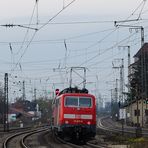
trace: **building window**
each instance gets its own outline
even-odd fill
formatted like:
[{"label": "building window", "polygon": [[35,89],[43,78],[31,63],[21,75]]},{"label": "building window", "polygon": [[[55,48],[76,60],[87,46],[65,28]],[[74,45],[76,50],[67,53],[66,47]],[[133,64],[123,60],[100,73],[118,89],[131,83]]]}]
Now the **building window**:
[{"label": "building window", "polygon": [[140,110],[134,110],[134,115],[136,116],[140,116]]},{"label": "building window", "polygon": [[148,116],[148,109],[145,110],[145,115]]}]

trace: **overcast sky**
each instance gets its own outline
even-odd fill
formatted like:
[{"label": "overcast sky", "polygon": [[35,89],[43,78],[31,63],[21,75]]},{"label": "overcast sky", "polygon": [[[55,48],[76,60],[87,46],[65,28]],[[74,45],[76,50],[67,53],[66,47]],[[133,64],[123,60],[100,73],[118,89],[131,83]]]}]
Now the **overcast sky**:
[{"label": "overcast sky", "polygon": [[[76,0],[73,4],[73,5],[68,8],[63,14],[68,15],[68,13],[75,15],[85,14],[92,15],[98,15],[98,14],[102,15],[123,14],[127,13],[127,15],[131,13],[134,9],[135,8],[140,4],[141,0],[116,0],[92,0],[94,1],[86,0]],[[1,15],[0,13],[1,20],[4,19],[11,19],[19,17],[25,17],[26,15],[28,18],[31,14],[36,0],[12,0],[14,1],[7,0],[3,1],[1,0],[1,6],[0,4],[1,11]],[[39,6],[38,5],[40,17],[41,16],[45,15],[49,17],[50,13],[55,13],[62,8],[63,8],[63,3],[66,7],[66,5],[72,1],[73,0],[42,0],[38,0]]]},{"label": "overcast sky", "polygon": [[[22,84],[19,82],[25,81],[26,96],[31,98],[34,87],[38,90],[37,95],[45,95],[46,89],[49,93],[54,88],[58,87],[61,89],[68,86],[69,76],[69,67],[76,66],[83,66],[87,68],[87,87],[91,93],[98,95],[100,93],[106,100],[110,99],[111,90],[114,86],[115,79],[119,79],[119,71],[112,68],[113,64],[117,66],[121,65],[120,59],[124,58],[125,74],[125,83],[127,83],[127,49],[119,48],[119,46],[130,46],[131,52],[131,60],[133,63],[133,55],[138,51],[141,46],[140,37],[140,30],[131,30],[127,27],[114,27],[114,21],[133,20],[139,19],[136,21],[131,21],[124,23],[117,22],[117,24],[139,26],[143,26],[145,30],[145,42],[147,41],[148,5],[146,0],[74,0],[76,1],[68,0],[38,0],[38,5],[35,0],[0,0],[0,52],[1,50],[0,59],[0,81],[3,85],[4,73],[9,72],[9,90],[12,100],[17,96],[21,96],[22,90]],[[20,26],[9,27],[1,26],[10,24],[17,25]],[[40,29],[36,31],[32,28]],[[24,28],[26,27],[30,27],[30,29]]]}]

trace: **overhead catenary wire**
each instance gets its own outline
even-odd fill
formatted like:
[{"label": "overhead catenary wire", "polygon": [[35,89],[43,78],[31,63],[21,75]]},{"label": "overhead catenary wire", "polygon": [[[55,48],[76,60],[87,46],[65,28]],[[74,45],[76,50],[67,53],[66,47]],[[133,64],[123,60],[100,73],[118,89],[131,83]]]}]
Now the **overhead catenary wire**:
[{"label": "overhead catenary wire", "polygon": [[55,18],[67,8],[77,0],[72,0],[70,3],[65,6],[57,13],[52,17],[45,23],[40,27],[37,29],[40,30],[50,23],[54,18]]},{"label": "overhead catenary wire", "polygon": [[139,13],[138,18],[139,20],[141,17],[141,15],[145,5],[147,0],[143,0],[143,4]]},{"label": "overhead catenary wire", "polygon": [[[112,49],[118,46],[119,44],[128,39],[129,37],[124,38],[123,40],[120,41],[120,42],[116,43],[114,45],[108,48],[105,49],[101,54],[101,56],[104,53],[109,50]],[[100,52],[95,55],[96,55],[88,59],[87,61],[85,61],[78,66],[81,66],[87,62],[94,60],[96,57],[100,56]],[[131,37],[131,36],[130,36]]]},{"label": "overhead catenary wire", "polygon": [[18,24],[3,24],[5,25],[0,25],[0,26],[8,28],[9,26],[9,28],[12,27],[18,27],[30,29],[35,30],[39,30],[36,28],[31,27]]},{"label": "overhead catenary wire", "polygon": [[[22,58],[25,54],[29,46],[33,40],[36,34],[37,30],[36,29],[32,36],[26,47],[20,57],[17,62],[11,70],[12,73],[20,63],[20,62]],[[19,54],[22,49],[24,45],[24,43],[28,34],[30,29],[28,28],[27,29],[27,30],[22,43],[21,46],[17,52],[16,55]],[[32,21],[35,10],[37,4],[37,0],[34,6],[33,11],[31,16],[30,21],[28,26],[30,27],[30,25]],[[21,69],[22,71],[22,68]]]},{"label": "overhead catenary wire", "polygon": [[[25,34],[24,38],[18,51],[15,53],[16,55],[19,54],[23,47],[28,34],[30,29],[28,28],[27,29],[27,30]],[[28,26],[30,27],[30,25],[32,22],[33,17],[35,12],[35,9],[37,5],[37,1],[34,6],[32,14],[30,19],[29,24]],[[35,30],[35,31],[36,32],[38,29]],[[28,44],[29,45],[30,45],[29,41]],[[33,40],[32,37],[31,40]],[[26,49],[25,48],[25,50],[26,50]]]},{"label": "overhead catenary wire", "polygon": [[[51,21],[58,16],[61,12],[67,8],[73,3],[77,0],[74,0],[68,4],[61,10],[51,18],[46,22],[48,23],[46,23],[39,28],[40,29],[35,30],[35,31],[32,37],[29,42],[24,51],[21,55],[21,56],[16,64],[12,70],[13,72],[21,60],[22,58],[25,54],[29,46],[33,40],[37,32],[38,31],[42,29],[44,27]],[[31,24],[35,9],[36,6],[38,1],[36,1],[36,3],[34,7],[32,15],[30,20],[30,24]],[[27,30],[24,40],[25,41],[25,39],[27,35],[29,30]],[[23,41],[21,48],[18,52],[22,49],[24,43]]]},{"label": "overhead catenary wire", "polygon": [[76,49],[79,50],[84,50],[89,49],[96,46],[103,41],[108,37],[114,32],[118,29],[116,28],[110,32],[106,35],[100,40],[86,47],[81,49]]},{"label": "overhead catenary wire", "polygon": [[[108,28],[110,29],[106,29],[101,31],[91,32],[83,34],[82,34],[75,36],[68,37],[64,39],[62,38],[50,40],[36,40],[32,41],[32,44],[41,44],[41,43],[45,44],[46,42],[48,43],[55,44],[62,43],[63,45],[63,40],[66,40],[67,43],[81,43],[90,42],[94,42],[92,41],[87,41],[89,40],[85,41],[86,40],[82,41],[84,40],[80,41],[73,41],[71,40],[85,37],[90,36],[97,34],[103,33],[109,31],[114,30],[114,28]],[[21,41],[17,41],[13,42],[11,41],[11,44],[22,44],[22,43]],[[10,41],[6,42],[4,42],[0,41],[0,44],[9,44],[10,42]],[[23,41],[24,44],[26,44],[30,41]]]},{"label": "overhead catenary wire", "polygon": [[[92,20],[88,21],[70,21],[56,22],[51,22],[46,25],[78,25],[83,24],[81,25],[88,24],[101,24],[108,23],[112,23],[115,21],[111,20],[101,20],[103,21],[99,20]],[[38,22],[38,25],[41,26],[45,24],[45,22]],[[31,23],[30,26],[36,26],[36,23]],[[26,26],[29,24],[23,24],[25,23],[21,24],[21,25]]]},{"label": "overhead catenary wire", "polygon": [[140,4],[135,8],[137,9],[134,9],[132,13],[131,13],[129,17],[127,17],[128,18],[124,21],[128,21],[129,18],[131,18],[131,16],[133,16],[140,8],[141,7],[140,13],[138,15],[137,19],[134,20],[136,21],[140,20],[141,14],[144,7],[145,3],[147,0],[142,0]]},{"label": "overhead catenary wire", "polygon": [[[87,36],[92,35],[99,33],[101,33],[102,31],[102,33],[106,31],[113,30],[113,28],[109,28],[111,29],[108,29],[96,32],[92,32],[84,34],[79,35],[66,38],[67,42],[69,43],[80,42],[84,42],[82,41],[70,41],[68,40],[75,39]],[[44,42],[58,43],[63,43],[63,39],[57,39],[53,40],[39,40],[31,42],[34,44],[37,43],[42,43],[40,42],[46,43]],[[129,25],[135,25],[141,22],[142,21],[148,21],[148,19],[141,19],[143,20],[139,20],[137,23],[131,24]],[[19,41],[13,42],[11,41],[12,44],[21,44],[23,43]],[[0,42],[0,44],[7,44],[11,42],[9,41],[7,42]],[[28,43],[30,41],[23,41],[24,43]],[[113,22],[115,21],[110,21]],[[86,42],[88,42],[87,40]]]},{"label": "overhead catenary wire", "polygon": [[26,47],[24,51],[21,55],[17,62],[11,70],[12,73],[16,68],[18,65],[19,63],[20,65],[20,62],[23,57],[27,51],[28,48],[34,38],[36,34],[36,31],[35,31],[30,41]]},{"label": "overhead catenary wire", "polygon": [[[129,22],[137,21],[142,20],[141,17],[142,12],[144,7],[147,0],[142,0],[142,1],[138,6],[131,14],[131,15],[124,20],[118,21],[114,21],[114,25],[117,27],[118,26],[117,23],[119,23],[123,24]],[[128,18],[132,18],[130,17],[134,15],[137,10],[138,12],[138,8],[139,10],[141,6],[141,9],[139,13],[137,18],[135,19],[130,19]]]},{"label": "overhead catenary wire", "polygon": [[[75,42],[76,43],[76,41],[73,41],[72,38],[71,39],[68,39],[68,37],[64,37],[64,39],[65,39],[66,43],[68,45],[68,50],[69,52],[76,51],[74,49],[69,49],[69,47],[71,47],[71,46],[69,46],[69,43],[74,43]],[[94,59],[94,61],[90,61],[88,62],[88,65],[90,65],[96,62],[96,61],[98,61],[98,60]],[[97,46],[92,46],[92,48],[89,48],[90,49],[90,52],[88,53],[89,54],[88,57],[90,57],[89,55],[91,55],[91,54],[89,54],[92,51],[93,52],[91,49],[93,49],[93,47],[95,48],[95,47],[97,47]],[[101,52],[104,51],[106,49],[106,47],[104,47],[101,49]],[[74,57],[74,54],[71,55],[71,56],[68,57],[68,59],[71,59],[71,57]],[[54,44],[60,43],[63,44],[63,40],[62,41],[60,41],[59,42],[57,41],[57,43]],[[103,40],[104,42],[100,42],[102,45],[103,43],[107,43],[107,41]],[[32,67],[33,72],[35,70],[36,71],[37,69],[36,69]],[[37,63],[36,64],[38,65],[39,64],[39,61],[38,60],[36,61]],[[64,57],[60,59],[60,61],[64,60]],[[23,66],[23,64],[24,62],[21,61],[21,64]],[[34,41],[31,42],[31,44],[35,43]],[[30,41],[29,41],[26,42],[26,40],[24,44],[25,44]],[[24,69],[24,67],[23,67],[23,73],[25,69]],[[48,74],[46,73],[48,75],[51,71],[49,70],[49,73]],[[43,42],[44,44],[47,41]],[[81,51],[84,49],[84,50],[87,50],[84,48]],[[97,49],[95,49],[97,53]],[[96,53],[92,53],[92,54],[96,54]],[[79,49],[78,50],[76,49],[77,51],[79,51]],[[39,44],[40,44],[40,41],[39,41]],[[80,42],[77,42],[77,43],[80,43]],[[26,69],[26,70],[29,70],[29,69]],[[141,20],[139,22],[141,22]],[[44,68],[42,70],[44,70]],[[13,44],[12,42],[11,43]],[[70,63],[70,62],[67,62]],[[51,67],[49,68],[50,69]],[[107,53],[107,52],[105,51]],[[101,55],[103,55],[101,54]],[[28,62],[28,63],[30,63]],[[63,0],[64,1],[64,0]],[[63,6],[64,6],[64,5]],[[143,12],[143,11],[142,11]],[[112,21],[113,22],[113,21]],[[49,23],[50,24],[50,23]],[[74,39],[74,38],[73,38]],[[79,38],[78,38],[79,39]],[[10,42],[10,41],[9,41]],[[41,41],[42,42],[42,41]],[[47,42],[48,42],[48,41]],[[50,41],[49,41],[50,42]],[[94,41],[93,42],[94,42]],[[120,41],[119,41],[120,42]],[[90,42],[91,43],[91,42]],[[124,43],[124,42],[123,43]],[[13,47],[13,46],[12,46]],[[88,47],[88,46],[87,47]],[[62,50],[61,50],[62,51]],[[100,52],[100,51],[99,51]],[[82,55],[82,54],[81,54]],[[76,57],[76,56],[75,56]],[[56,59],[55,59],[56,60]],[[58,60],[59,61],[59,60]],[[91,63],[92,62],[92,63]],[[48,66],[49,67],[49,66]],[[17,69],[18,70],[18,69]],[[31,71],[31,70],[30,70]],[[48,71],[48,70],[47,70]],[[43,73],[44,73],[44,72]]]},{"label": "overhead catenary wire", "polygon": [[[101,54],[99,53],[96,54],[96,55],[86,60],[82,63],[78,66],[80,66],[84,64],[89,61],[93,60]],[[108,50],[113,48],[114,46],[114,44],[112,47],[107,49]],[[118,42],[117,45],[115,45],[115,47],[119,44]]]},{"label": "overhead catenary wire", "polygon": [[[33,63],[36,63],[37,64],[36,62],[41,62],[42,63],[42,62],[50,62],[50,60],[49,61],[35,61]],[[26,62],[27,65],[27,63],[29,64],[33,62]],[[82,55],[79,55],[79,56],[82,56],[83,54]],[[76,56],[73,56],[73,57],[76,57]],[[72,57],[69,57],[72,58]],[[91,53],[91,52],[90,52]],[[101,54],[100,55],[101,55]],[[77,55],[78,56],[78,55]],[[8,64],[9,64],[9,63]]]},{"label": "overhead catenary wire", "polygon": [[[38,61],[33,61],[36,62]],[[50,59],[49,61],[51,61]],[[29,61],[28,63],[30,63]],[[81,55],[80,54],[80,56],[81,56]],[[42,61],[41,60],[41,62],[42,62]],[[43,62],[44,62],[44,61],[43,60]],[[45,62],[46,62],[46,61],[45,60]]]}]

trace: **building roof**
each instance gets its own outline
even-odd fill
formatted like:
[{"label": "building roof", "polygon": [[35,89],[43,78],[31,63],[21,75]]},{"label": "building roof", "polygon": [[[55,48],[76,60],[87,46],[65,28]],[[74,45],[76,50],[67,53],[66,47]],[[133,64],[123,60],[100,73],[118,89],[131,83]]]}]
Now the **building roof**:
[{"label": "building roof", "polygon": [[31,114],[20,109],[10,107],[9,109],[11,113],[20,113],[27,117],[31,117],[35,116]]},{"label": "building roof", "polygon": [[134,56],[135,57],[139,57],[140,56],[142,52],[144,52],[148,53],[148,43],[144,43],[144,44]]}]

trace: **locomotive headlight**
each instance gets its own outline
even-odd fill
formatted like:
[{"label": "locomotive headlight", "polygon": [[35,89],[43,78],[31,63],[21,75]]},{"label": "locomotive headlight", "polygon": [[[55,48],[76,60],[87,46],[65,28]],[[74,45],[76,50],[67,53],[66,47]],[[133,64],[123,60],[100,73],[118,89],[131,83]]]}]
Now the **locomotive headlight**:
[{"label": "locomotive headlight", "polygon": [[66,124],[70,123],[66,120],[65,123]]},{"label": "locomotive headlight", "polygon": [[92,123],[89,121],[86,123],[89,125]]}]

